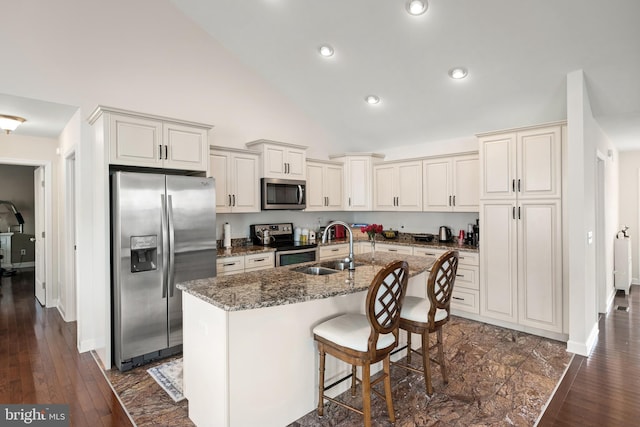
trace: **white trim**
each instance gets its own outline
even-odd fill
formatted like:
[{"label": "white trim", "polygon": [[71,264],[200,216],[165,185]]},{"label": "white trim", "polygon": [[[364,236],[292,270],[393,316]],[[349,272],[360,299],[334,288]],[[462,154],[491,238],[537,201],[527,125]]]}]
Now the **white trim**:
[{"label": "white trim", "polygon": [[591,354],[592,350],[594,349],[597,342],[599,332],[598,323],[596,322],[593,327],[586,342],[579,342],[571,340],[567,341],[567,351],[587,357]]},{"label": "white trim", "polygon": [[22,159],[14,158],[6,158],[0,157],[0,164],[7,164],[23,166],[43,167],[45,180],[45,224],[44,224],[45,240],[45,307],[54,307],[52,295],[54,281],[53,272],[53,268],[52,225],[52,218],[53,214],[52,201],[52,187],[53,183],[52,176],[52,162],[48,160]]},{"label": "white trim", "polygon": [[575,354],[573,354],[563,373],[560,378],[557,382],[551,394],[544,405],[542,406],[541,411],[536,420],[533,427],[537,426],[546,411],[547,407],[554,397],[558,389],[565,377],[575,358]]}]

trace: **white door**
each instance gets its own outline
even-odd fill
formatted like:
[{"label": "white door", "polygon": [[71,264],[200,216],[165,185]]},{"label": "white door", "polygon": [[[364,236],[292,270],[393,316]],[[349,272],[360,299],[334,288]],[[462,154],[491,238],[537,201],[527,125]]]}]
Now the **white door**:
[{"label": "white door", "polygon": [[35,295],[41,305],[46,306],[46,287],[45,279],[46,275],[45,254],[45,236],[44,232],[45,226],[45,189],[44,168],[41,166],[34,170],[34,188],[35,222]]}]

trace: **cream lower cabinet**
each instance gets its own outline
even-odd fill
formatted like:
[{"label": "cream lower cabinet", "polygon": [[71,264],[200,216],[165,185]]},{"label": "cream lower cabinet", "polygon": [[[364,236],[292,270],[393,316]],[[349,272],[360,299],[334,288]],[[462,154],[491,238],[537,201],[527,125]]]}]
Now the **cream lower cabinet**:
[{"label": "cream lower cabinet", "polygon": [[260,253],[220,258],[216,259],[217,276],[225,276],[247,272],[260,270],[274,268],[274,252],[260,252]]},{"label": "cream lower cabinet", "polygon": [[218,258],[216,261],[216,272],[217,276],[225,276],[235,274],[244,273],[244,256],[235,256],[233,257]]},{"label": "cream lower cabinet", "polygon": [[561,202],[557,199],[551,200],[527,200],[517,201],[499,200],[485,201],[481,202],[480,227],[482,234],[480,241],[480,275],[481,307],[480,312],[482,316],[547,331],[562,333],[562,256],[561,233]]},{"label": "cream lower cabinet", "polygon": [[[413,249],[411,246],[407,246],[397,245],[385,243],[378,243],[377,241],[375,249],[377,253],[379,251],[381,252],[396,253],[400,255],[413,255]],[[369,244],[369,251],[370,249],[370,242]]]},{"label": "cream lower cabinet", "polygon": [[[319,249],[319,260],[329,259],[339,257],[345,257],[349,255],[349,244],[332,244],[334,245],[320,246]],[[354,242],[354,253],[356,250],[356,245]]]},{"label": "cream lower cabinet", "polygon": [[307,159],[307,193],[306,200],[307,204],[306,211],[339,211],[343,209],[342,201],[343,197],[342,193],[343,185],[343,168],[342,163]]},{"label": "cream lower cabinet", "polygon": [[259,181],[259,157],[258,153],[245,150],[237,150],[220,147],[211,147],[209,159],[210,163],[209,175],[216,179],[216,213],[240,213],[257,212],[261,210],[260,204]]},{"label": "cream lower cabinet", "polygon": [[[459,251],[459,261],[455,283],[451,301],[451,307],[456,314],[465,316],[464,313],[479,314],[480,311],[479,306],[480,302],[479,293],[479,254],[474,252]],[[439,257],[447,250],[419,247],[414,247],[413,255],[420,256],[432,256]]]}]

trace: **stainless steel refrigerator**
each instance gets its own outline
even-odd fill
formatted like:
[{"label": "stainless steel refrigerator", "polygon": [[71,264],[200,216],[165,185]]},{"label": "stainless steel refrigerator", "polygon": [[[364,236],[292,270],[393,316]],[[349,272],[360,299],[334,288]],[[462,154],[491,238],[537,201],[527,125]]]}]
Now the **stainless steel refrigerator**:
[{"label": "stainless steel refrigerator", "polygon": [[182,296],[175,284],[183,281],[216,276],[215,183],[214,178],[125,172],[114,172],[111,179],[112,279],[114,363],[122,371],[182,351]]}]

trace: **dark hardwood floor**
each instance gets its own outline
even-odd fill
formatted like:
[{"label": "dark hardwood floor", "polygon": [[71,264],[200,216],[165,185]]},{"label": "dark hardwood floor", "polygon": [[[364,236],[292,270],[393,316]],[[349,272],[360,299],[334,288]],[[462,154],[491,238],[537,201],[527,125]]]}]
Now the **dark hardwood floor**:
[{"label": "dark hardwood floor", "polygon": [[[1,278],[0,296],[0,403],[66,403],[70,405],[71,426],[132,426],[130,421],[91,355],[87,353],[79,354],[76,349],[76,324],[64,322],[56,309],[44,309],[33,297],[34,276],[32,271],[24,271],[14,276]],[[556,393],[539,422],[539,426],[621,426],[640,425],[640,289],[635,285],[629,297],[619,292],[614,304],[630,307],[629,312],[613,310],[607,315],[601,317],[598,344],[589,358],[575,357]]]},{"label": "dark hardwood floor", "polygon": [[71,426],[132,426],[131,422],[90,353],[79,354],[76,348],[76,322],[65,323],[56,308],[42,308],[34,296],[34,271],[22,271],[12,277],[1,277],[0,298],[0,402],[7,404],[34,404],[61,403],[70,404]]},{"label": "dark hardwood floor", "polygon": [[596,347],[588,358],[576,356],[538,425],[543,426],[640,426],[640,288],[633,285],[630,295],[625,296],[623,292],[617,292],[614,305],[629,306],[629,312],[613,309],[606,315],[602,315],[599,321],[599,335]]}]

